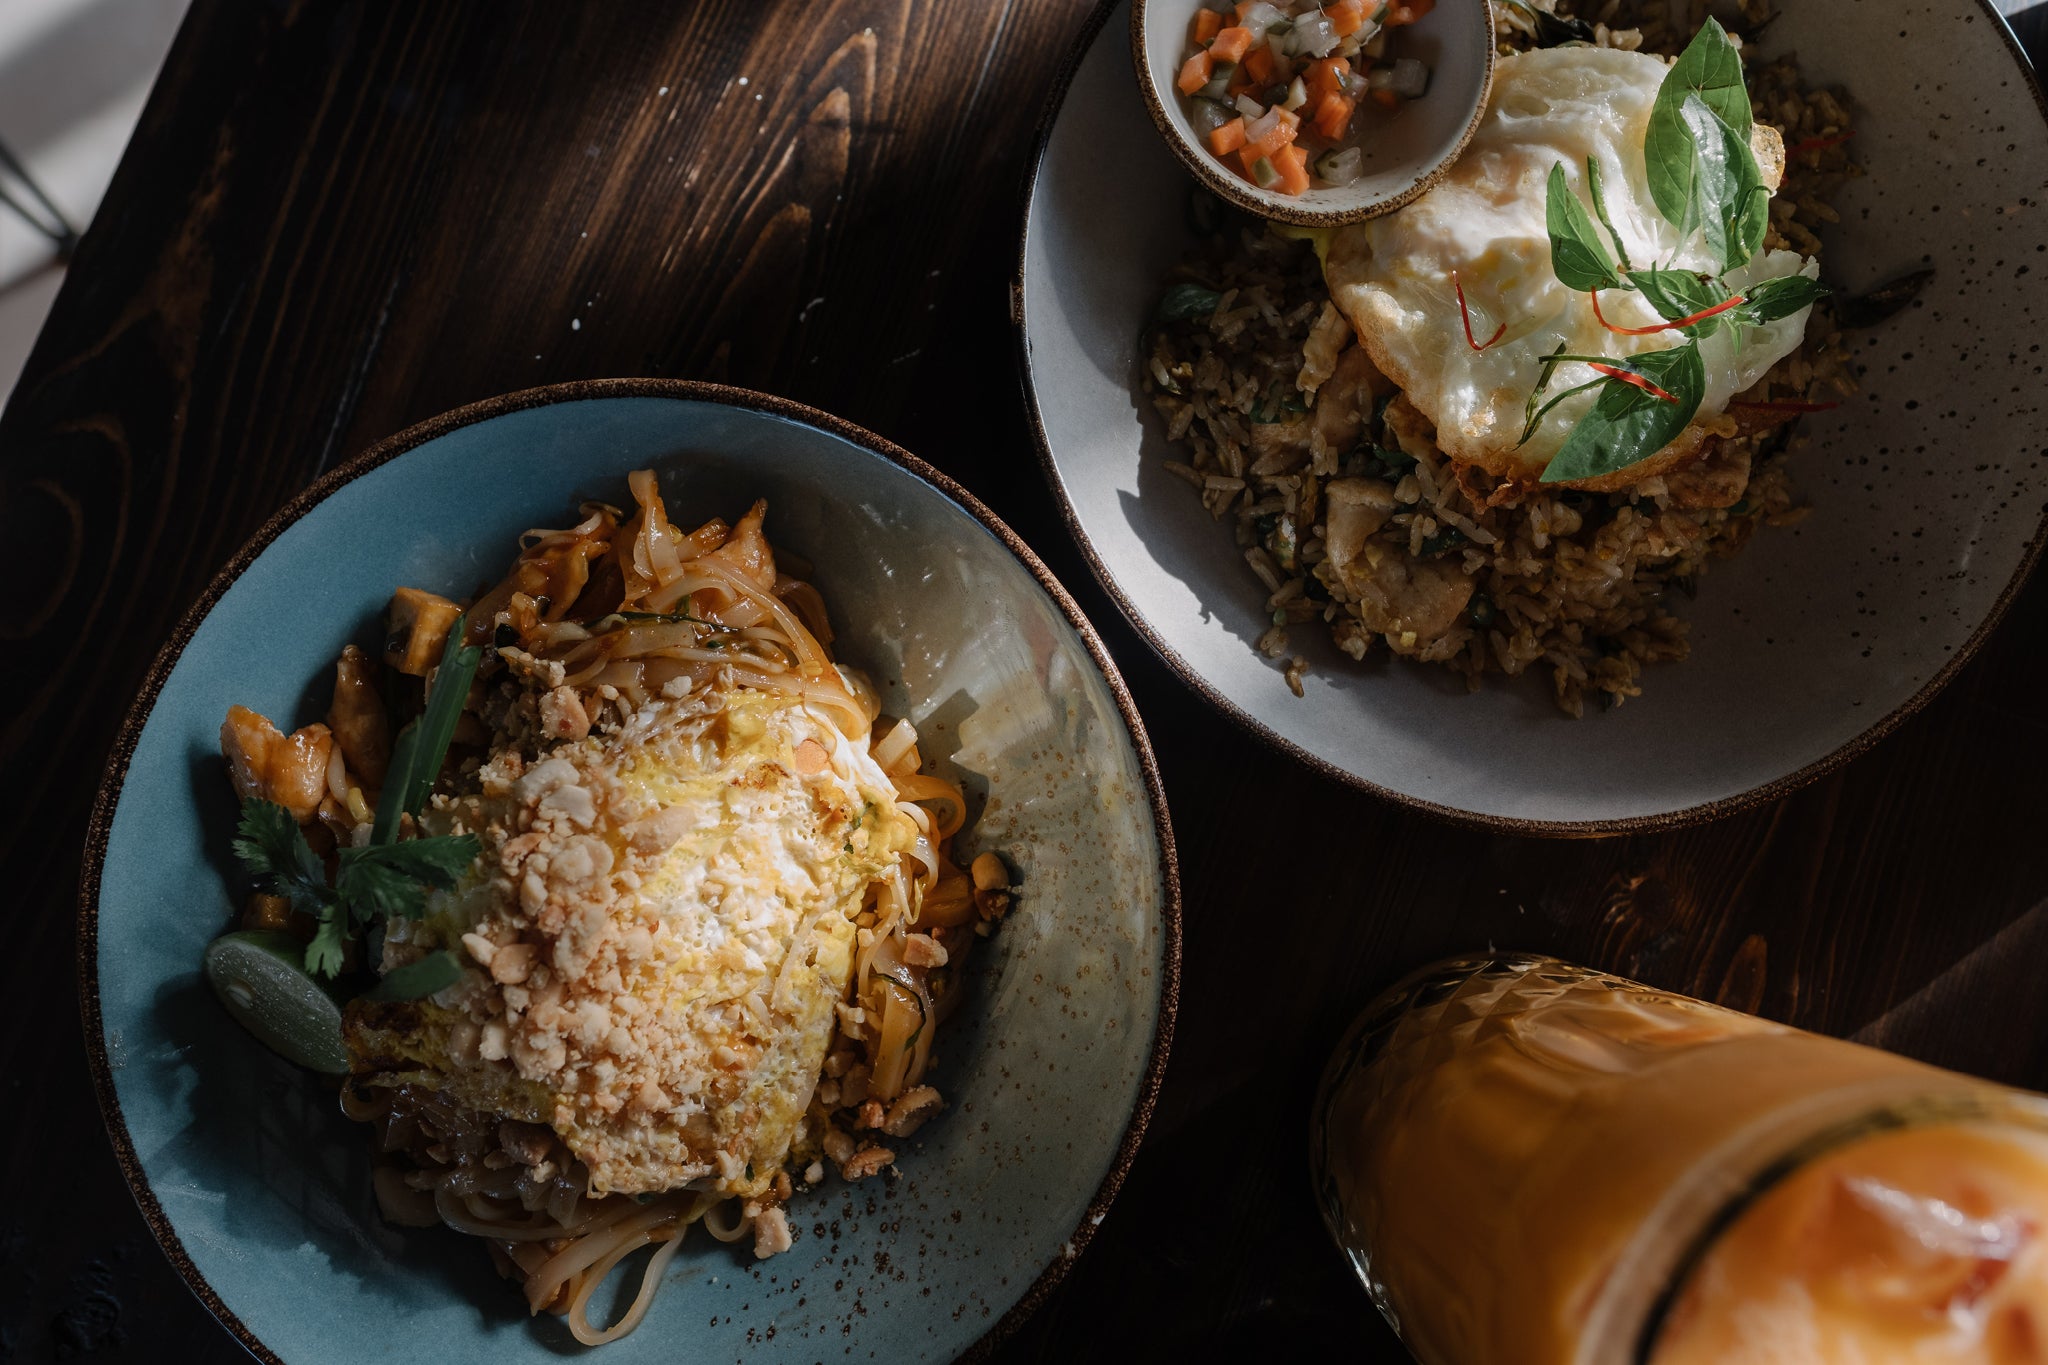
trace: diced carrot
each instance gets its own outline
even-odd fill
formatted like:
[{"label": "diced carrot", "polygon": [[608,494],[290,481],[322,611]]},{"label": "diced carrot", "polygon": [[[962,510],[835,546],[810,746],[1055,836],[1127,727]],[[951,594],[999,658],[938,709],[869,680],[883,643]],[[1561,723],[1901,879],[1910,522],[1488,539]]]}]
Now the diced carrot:
[{"label": "diced carrot", "polygon": [[1294,142],[1298,134],[1299,118],[1290,111],[1281,111],[1280,116],[1269,133],[1256,144],[1248,144],[1247,148],[1255,157],[1261,155],[1270,158],[1281,149]]},{"label": "diced carrot", "polygon": [[1269,44],[1262,44],[1248,51],[1243,62],[1243,69],[1261,86],[1270,85],[1274,80],[1278,70]]},{"label": "diced carrot", "polygon": [[1326,94],[1317,106],[1313,125],[1317,133],[1331,142],[1341,141],[1347,135],[1356,102],[1343,94]]},{"label": "diced carrot", "polygon": [[1215,60],[1234,63],[1241,62],[1252,45],[1254,36],[1249,29],[1239,26],[1232,26],[1221,29],[1212,41],[1209,50]]},{"label": "diced carrot", "polygon": [[1205,47],[1216,35],[1222,27],[1222,15],[1217,11],[1204,7],[1196,11],[1191,28],[1191,39],[1196,45]]},{"label": "diced carrot", "polygon": [[1306,151],[1297,145],[1289,145],[1281,148],[1269,158],[1281,178],[1277,187],[1282,193],[1297,195],[1309,189],[1310,181],[1306,166]]},{"label": "diced carrot", "polygon": [[1351,73],[1351,66],[1348,60],[1340,57],[1330,57],[1317,60],[1310,64],[1305,82],[1313,104],[1318,104],[1321,98],[1328,95],[1343,93],[1343,79]]},{"label": "diced carrot", "polygon": [[1224,156],[1243,147],[1246,141],[1245,120],[1240,116],[1213,130],[1209,135],[1209,143],[1213,152],[1219,156]]},{"label": "diced carrot", "polygon": [[1177,76],[1176,85],[1181,94],[1192,95],[1209,82],[1213,68],[1213,59],[1207,51],[1197,53],[1187,59]]},{"label": "diced carrot", "polygon": [[1234,18],[1237,23],[1242,24],[1253,5],[1258,0],[1238,0],[1233,7]]},{"label": "diced carrot", "polygon": [[1391,110],[1400,108],[1401,97],[1390,89],[1377,89],[1370,92],[1374,101],[1383,107]]},{"label": "diced carrot", "polygon": [[1364,26],[1367,18],[1366,0],[1339,0],[1334,4],[1328,6],[1325,11],[1337,36],[1346,38]]}]

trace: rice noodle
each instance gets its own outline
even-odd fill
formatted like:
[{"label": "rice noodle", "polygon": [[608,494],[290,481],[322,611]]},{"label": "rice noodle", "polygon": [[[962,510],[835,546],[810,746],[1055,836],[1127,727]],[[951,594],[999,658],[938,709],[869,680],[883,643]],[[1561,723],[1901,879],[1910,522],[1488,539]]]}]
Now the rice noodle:
[{"label": "rice noodle", "polygon": [[[747,689],[789,699],[815,720],[835,774],[872,792],[914,827],[916,836],[859,900],[855,961],[847,1004],[872,1006],[869,1027],[855,1009],[829,1041],[841,1076],[860,1048],[868,1049],[866,1095],[890,1101],[925,1073],[939,1012],[926,979],[934,961],[963,961],[972,934],[953,939],[950,957],[923,938],[915,967],[904,956],[910,935],[964,931],[975,910],[975,895],[946,848],[965,820],[965,799],[957,783],[926,772],[915,726],[901,719],[876,732],[881,700],[867,678],[832,661],[824,600],[810,584],[778,570],[761,530],[761,504],[735,527],[715,519],[684,535],[670,522],[650,471],[628,479],[639,508],[629,521],[602,504],[586,504],[582,521],[566,531],[530,530],[510,573],[468,610],[468,637],[492,645],[478,682],[496,702],[542,720],[541,751],[559,735],[623,722],[653,698]],[[371,1073],[342,1087],[343,1113],[374,1126],[379,1159],[373,1179],[380,1209],[407,1226],[440,1223],[484,1241],[501,1272],[518,1281],[531,1310],[563,1314],[576,1340],[593,1346],[621,1338],[640,1324],[691,1223],[700,1221],[719,1242],[742,1242],[791,1190],[779,1168],[764,1194],[749,1169],[748,1194],[725,1194],[732,1180],[659,1192],[589,1195],[590,1170],[537,1114],[500,1115],[470,1110],[449,1095],[387,1073]],[[815,965],[823,916],[849,913],[836,902],[794,933],[771,987],[745,993],[733,1003],[765,1029],[806,965]],[[591,1322],[592,1298],[615,1269],[652,1244],[627,1308],[607,1327]],[[808,1143],[833,1127],[852,1135],[854,1095],[842,1113],[825,1103],[814,1078],[805,1121]],[[947,889],[920,930],[920,909],[942,883]]]},{"label": "rice noodle", "polygon": [[625,1251],[645,1243],[647,1231],[662,1223],[678,1220],[684,1210],[672,1200],[658,1200],[643,1206],[618,1196],[625,1205],[624,1216],[612,1218],[584,1230],[528,1277],[525,1293],[530,1306],[535,1313],[555,1299],[563,1284],[572,1277],[600,1262],[624,1244]]},{"label": "rice noodle", "polygon": [[[707,1233],[720,1242],[729,1243],[737,1241],[751,1230],[750,1223],[739,1210],[736,1201],[729,1201],[706,1211],[700,1220]],[[734,1215],[729,1223],[718,1215],[721,1209],[731,1210]]]},{"label": "rice noodle", "polygon": [[669,1237],[662,1241],[642,1271],[638,1288],[628,1310],[609,1328],[600,1330],[592,1326],[588,1316],[590,1299],[619,1261],[646,1242],[646,1238],[615,1251],[581,1280],[572,1294],[567,1310],[567,1322],[571,1332],[585,1346],[603,1345],[627,1335],[637,1328],[648,1312],[667,1266],[679,1250],[687,1230],[687,1224],[678,1224]]}]

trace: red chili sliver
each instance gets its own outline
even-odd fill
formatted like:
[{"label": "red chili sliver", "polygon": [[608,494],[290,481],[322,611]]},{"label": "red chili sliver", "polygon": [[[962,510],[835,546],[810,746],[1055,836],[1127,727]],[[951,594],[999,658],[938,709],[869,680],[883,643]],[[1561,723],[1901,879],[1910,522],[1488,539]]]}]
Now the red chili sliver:
[{"label": "red chili sliver", "polygon": [[1601,311],[1598,296],[1599,290],[1592,290],[1590,294],[1596,318],[1607,330],[1616,334],[1635,336],[1651,335],[1665,330],[1678,329],[1697,323],[1740,305],[1746,300],[1738,294],[1719,304],[1686,317],[1646,327],[1635,328],[1619,327],[1607,321]]},{"label": "red chili sliver", "polygon": [[1465,338],[1473,351],[1481,352],[1500,341],[1506,330],[1506,323],[1502,322],[1491,337],[1484,343],[1478,342],[1473,332],[1469,310],[1458,272],[1454,270],[1451,275],[1461,315]]},{"label": "red chili sliver", "polygon": [[1787,157],[1813,151],[1821,150],[1841,144],[1853,136],[1853,130],[1848,130],[1836,135],[1807,139],[1783,149]]},{"label": "red chili sliver", "polygon": [[1676,403],[1677,399],[1670,393],[1645,377],[1622,368],[1597,362],[1588,362],[1591,369],[1634,386],[1666,402]]}]

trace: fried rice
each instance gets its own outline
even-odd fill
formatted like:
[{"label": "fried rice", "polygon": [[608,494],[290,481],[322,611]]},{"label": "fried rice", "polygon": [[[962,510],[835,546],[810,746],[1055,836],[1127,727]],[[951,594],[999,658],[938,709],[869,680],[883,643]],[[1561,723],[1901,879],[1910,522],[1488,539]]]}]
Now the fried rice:
[{"label": "fried rice", "polygon": [[[1296,696],[1308,661],[1293,649],[1293,631],[1324,629],[1340,651],[1359,661],[1375,648],[1458,671],[1476,691],[1485,676],[1548,668],[1557,706],[1574,716],[1639,695],[1645,665],[1686,657],[1686,624],[1670,609],[1675,596],[1690,596],[1711,561],[1737,552],[1760,527],[1782,527],[1806,516],[1785,468],[1806,442],[1787,424],[1726,439],[1697,464],[1614,493],[1494,486],[1445,460],[1427,419],[1400,395],[1378,401],[1340,360],[1351,329],[1331,300],[1312,247],[1247,218],[1225,217],[1211,201],[1197,206],[1213,226],[1167,280],[1217,292],[1211,312],[1160,324],[1151,335],[1142,384],[1185,455],[1167,464],[1234,533],[1248,568],[1264,587],[1271,624],[1255,647],[1281,665]],[[1767,245],[1818,255],[1833,193],[1857,170],[1839,139],[1851,126],[1843,94],[1803,86],[1795,57],[1747,65],[1755,117],[1778,128],[1789,151],[1783,184],[1773,201]],[[1475,585],[1443,630],[1425,635],[1407,627],[1429,604],[1394,612],[1351,591],[1328,559],[1325,490],[1337,479],[1377,481],[1395,508],[1374,539],[1392,548],[1390,593],[1424,593],[1457,570]],[[1827,401],[1854,391],[1839,330],[1826,299],[1815,307],[1803,342],[1742,397],[1752,403]],[[1667,6],[1611,0],[1578,10],[1600,45],[1675,55],[1707,17],[1704,0]],[[1533,46],[1537,12],[1551,13],[1551,0],[1494,5],[1501,52]],[[1762,0],[1743,0],[1742,28],[1753,35],[1770,19]]]}]

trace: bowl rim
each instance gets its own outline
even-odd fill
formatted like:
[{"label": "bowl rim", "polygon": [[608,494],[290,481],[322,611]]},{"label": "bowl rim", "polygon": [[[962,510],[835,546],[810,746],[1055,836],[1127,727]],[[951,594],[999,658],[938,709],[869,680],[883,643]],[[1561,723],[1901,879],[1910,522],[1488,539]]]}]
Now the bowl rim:
[{"label": "bowl rim", "polygon": [[[1434,187],[1462,155],[1478,129],[1489,104],[1497,60],[1494,43],[1487,44],[1477,98],[1452,148],[1405,188],[1388,197],[1353,208],[1312,208],[1294,198],[1263,190],[1220,168],[1216,161],[1191,143],[1168,113],[1152,73],[1145,44],[1144,22],[1150,0],[1130,0],[1130,52],[1140,93],[1153,125],[1179,160],[1202,184],[1238,207],[1257,216],[1304,227],[1333,227],[1369,220],[1398,210]],[[1453,3],[1489,5],[1491,0],[1449,0]],[[1066,81],[1061,80],[1055,91],[1063,97]],[[1035,181],[1037,156],[1030,176]]]},{"label": "bowl rim", "polygon": [[721,384],[665,378],[617,378],[572,381],[524,389],[473,402],[407,427],[321,475],[277,510],[210,580],[157,653],[114,742],[92,805],[79,882],[75,965],[88,1060],[101,1117],[131,1195],[172,1266],[217,1322],[264,1365],[285,1365],[220,1297],[191,1259],[148,1180],[122,1112],[106,1044],[97,973],[99,893],[113,818],[130,762],[164,685],[194,634],[228,590],[279,536],[343,486],[426,443],[467,426],[520,411],[578,401],[648,397],[700,402],[777,417],[821,430],[889,461],[967,511],[1011,553],[1074,629],[1112,695],[1143,777],[1159,850],[1161,954],[1157,1019],[1135,1103],[1108,1169],[1066,1242],[1002,1316],[962,1353],[961,1360],[984,1359],[1055,1290],[1094,1236],[1137,1156],[1159,1095],[1176,1021],[1181,964],[1182,904],[1174,837],[1162,779],[1138,709],[1106,646],[1070,594],[1021,538],[961,484],[905,449],[845,419],[781,396]]},{"label": "bowl rim", "polygon": [[[1922,709],[1978,654],[2038,565],[2048,542],[2048,505],[2034,529],[2010,578],[1975,629],[1912,696],[1832,751],[1794,771],[1742,792],[1666,812],[1582,821],[1500,816],[1465,810],[1388,788],[1329,760],[1278,733],[1211,682],[1168,642],[1125,592],[1085,530],[1046,433],[1039,396],[1033,383],[1026,309],[1027,271],[1034,203],[1050,141],[1076,76],[1119,4],[1143,5],[1144,0],[1098,0],[1097,7],[1078,31],[1049,88],[1024,181],[1010,306],[1019,384],[1041,469],[1059,504],[1062,520],[1096,579],[1130,625],[1176,676],[1206,702],[1257,740],[1324,777],[1452,825],[1495,834],[1560,838],[1604,837],[1677,830],[1725,818],[1784,798],[1863,755]],[[1964,0],[1991,21],[2048,132],[2048,100],[2036,70],[2003,14],[1988,0]]]}]

